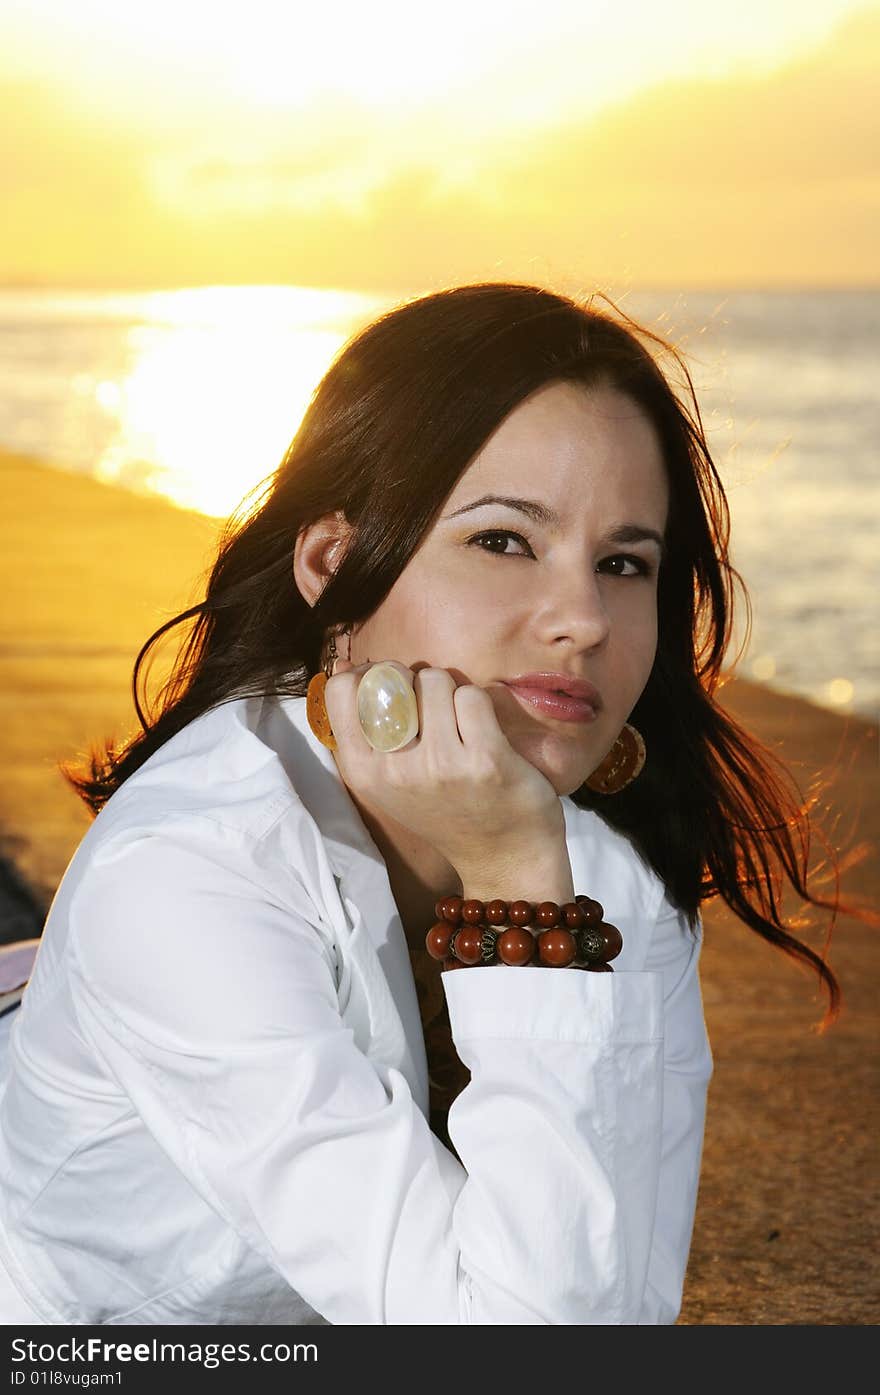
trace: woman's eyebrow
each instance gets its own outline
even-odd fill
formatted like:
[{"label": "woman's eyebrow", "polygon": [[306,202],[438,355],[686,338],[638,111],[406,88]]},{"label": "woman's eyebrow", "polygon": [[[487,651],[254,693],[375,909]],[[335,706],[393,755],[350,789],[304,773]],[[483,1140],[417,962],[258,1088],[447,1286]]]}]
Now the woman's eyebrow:
[{"label": "woman's eyebrow", "polygon": [[610,531],[607,536],[609,541],[618,543],[637,542],[646,540],[657,542],[662,559],[667,556],[667,548],[663,536],[655,530],[635,523],[624,523]]},{"label": "woman's eyebrow", "polygon": [[446,517],[452,518],[471,510],[490,504],[504,505],[522,512],[537,522],[557,526],[561,525],[561,519],[555,511],[540,502],[514,497],[489,494],[456,510]]},{"label": "woman's eyebrow", "polygon": [[[561,526],[561,519],[558,513],[548,506],[538,501],[494,494],[489,494],[450,513],[447,517],[451,518],[489,504],[502,505],[520,511],[535,521],[543,524],[557,527]],[[655,530],[636,523],[623,523],[610,531],[607,537],[609,542],[622,543],[643,541],[647,540],[656,542],[663,558],[666,554],[666,546],[663,536]]]}]

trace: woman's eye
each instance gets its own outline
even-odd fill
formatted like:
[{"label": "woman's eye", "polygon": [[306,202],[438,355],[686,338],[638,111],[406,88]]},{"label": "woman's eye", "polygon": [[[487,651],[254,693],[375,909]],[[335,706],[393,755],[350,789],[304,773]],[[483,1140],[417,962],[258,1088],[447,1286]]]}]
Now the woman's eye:
[{"label": "woman's eye", "polygon": [[[620,554],[606,559],[599,565],[603,568],[612,568],[611,574],[619,576],[650,576],[653,570],[653,564],[640,556]],[[632,570],[622,570],[627,566]]]},{"label": "woman's eye", "polygon": [[[534,559],[534,554],[527,540],[520,534],[511,530],[501,529],[499,530],[486,530],[468,539],[468,544],[476,546],[483,550],[499,556],[526,556]],[[597,569],[613,576],[627,577],[652,575],[654,568],[653,563],[637,555],[625,554],[617,554],[601,561]],[[511,539],[519,546],[519,550],[513,551],[508,550],[508,543]]]},{"label": "woman's eye", "polygon": [[[510,530],[489,530],[478,534],[468,539],[468,544],[477,546],[484,550],[503,556],[526,555],[534,556],[526,539],[519,534]],[[508,539],[513,539],[527,550],[526,552],[508,552],[506,545]]]}]

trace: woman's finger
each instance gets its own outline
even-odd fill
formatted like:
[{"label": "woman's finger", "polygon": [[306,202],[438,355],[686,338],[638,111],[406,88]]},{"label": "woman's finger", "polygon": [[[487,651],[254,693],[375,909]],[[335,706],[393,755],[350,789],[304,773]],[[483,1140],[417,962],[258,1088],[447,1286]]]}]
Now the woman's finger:
[{"label": "woman's finger", "polygon": [[501,754],[508,749],[508,742],[500,725],[492,697],[488,689],[471,683],[457,687],[454,694],[454,701],[457,724],[463,745],[485,752]]},{"label": "woman's finger", "polygon": [[334,667],[333,675],[328,679],[323,692],[324,703],[337,746],[337,759],[341,756],[345,759],[372,755],[372,749],[365,738],[357,716],[357,689],[361,676],[371,666],[367,664],[356,666],[347,660],[339,660]]},{"label": "woman's finger", "polygon": [[444,752],[452,753],[461,747],[461,739],[457,725],[453,695],[456,689],[456,680],[447,669],[425,667],[414,673],[414,687],[419,710],[419,745],[428,749],[433,755],[442,758]]}]

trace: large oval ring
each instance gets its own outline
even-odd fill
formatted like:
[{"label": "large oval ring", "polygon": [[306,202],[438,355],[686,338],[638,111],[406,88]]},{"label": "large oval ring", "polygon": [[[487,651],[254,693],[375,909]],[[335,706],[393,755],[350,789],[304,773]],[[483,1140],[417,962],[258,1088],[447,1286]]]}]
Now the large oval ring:
[{"label": "large oval ring", "polygon": [[366,740],[373,749],[385,753],[399,750],[415,738],[419,731],[419,714],[415,691],[407,676],[392,664],[379,662],[371,666],[362,676],[357,689],[357,712],[360,725]]}]

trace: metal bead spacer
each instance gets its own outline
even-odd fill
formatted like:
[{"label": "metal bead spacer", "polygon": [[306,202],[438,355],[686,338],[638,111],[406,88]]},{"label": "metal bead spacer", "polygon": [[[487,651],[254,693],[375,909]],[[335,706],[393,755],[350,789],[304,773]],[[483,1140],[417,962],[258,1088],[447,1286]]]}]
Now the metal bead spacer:
[{"label": "metal bead spacer", "polygon": [[578,957],[591,962],[603,960],[605,952],[605,943],[603,935],[596,929],[591,927],[583,927],[575,933]]},{"label": "metal bead spacer", "polygon": [[481,958],[481,962],[488,965],[494,963],[496,959],[496,943],[499,932],[485,925],[482,929],[481,946],[480,950]]}]

